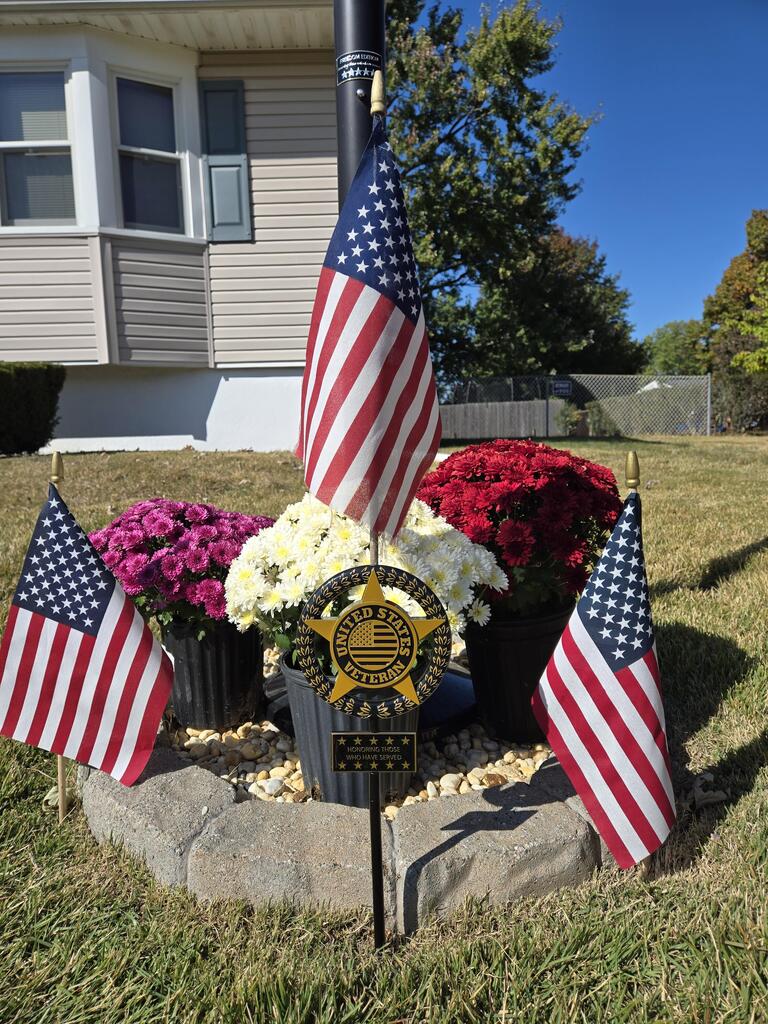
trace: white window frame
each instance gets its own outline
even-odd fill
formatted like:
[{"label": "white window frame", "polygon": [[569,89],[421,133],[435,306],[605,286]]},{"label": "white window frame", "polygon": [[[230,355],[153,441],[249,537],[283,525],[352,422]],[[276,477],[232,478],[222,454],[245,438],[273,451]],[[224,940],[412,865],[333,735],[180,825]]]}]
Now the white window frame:
[{"label": "white window frame", "polygon": [[77,182],[77,156],[72,132],[73,118],[75,114],[71,86],[71,63],[67,61],[41,61],[17,63],[2,61],[0,65],[0,74],[9,73],[43,73],[52,72],[63,73],[65,110],[68,136],[66,140],[0,141],[0,157],[6,152],[68,153],[71,165],[75,214],[73,219],[64,218],[60,219],[27,221],[21,224],[7,224],[2,219],[3,205],[7,206],[7,200],[2,162],[0,159],[0,229],[20,231],[39,231],[47,228],[71,230],[77,228],[78,222]]},{"label": "white window frame", "polygon": [[[179,94],[180,80],[152,74],[129,68],[109,66],[110,115],[114,160],[114,184],[118,225],[120,229],[138,235],[162,235],[181,239],[190,236],[188,211],[190,199],[188,191],[188,153],[184,137],[184,123]],[[138,227],[126,226],[124,217],[122,183],[120,169],[120,153],[177,163],[180,187],[181,226],[177,233],[166,228]],[[172,93],[175,143],[176,149],[174,153],[146,148],[123,145],[120,140],[120,130],[117,80],[121,78],[170,89]]]}]

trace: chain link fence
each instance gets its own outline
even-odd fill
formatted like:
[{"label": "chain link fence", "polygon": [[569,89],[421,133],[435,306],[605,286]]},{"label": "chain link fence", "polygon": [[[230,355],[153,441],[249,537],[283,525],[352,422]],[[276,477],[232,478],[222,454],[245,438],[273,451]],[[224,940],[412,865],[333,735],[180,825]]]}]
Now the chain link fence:
[{"label": "chain link fence", "polygon": [[441,411],[444,438],[465,440],[498,437],[704,435],[711,433],[711,377],[706,376],[573,374],[569,375],[472,378],[456,387]]}]

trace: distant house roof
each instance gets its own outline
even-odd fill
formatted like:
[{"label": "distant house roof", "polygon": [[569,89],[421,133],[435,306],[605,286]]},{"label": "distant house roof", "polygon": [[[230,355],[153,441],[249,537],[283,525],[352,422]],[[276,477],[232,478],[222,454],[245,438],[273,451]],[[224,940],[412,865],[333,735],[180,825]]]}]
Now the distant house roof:
[{"label": "distant house roof", "polygon": [[232,50],[331,49],[333,45],[332,0],[0,0],[0,26],[32,26],[80,24],[201,50]]}]

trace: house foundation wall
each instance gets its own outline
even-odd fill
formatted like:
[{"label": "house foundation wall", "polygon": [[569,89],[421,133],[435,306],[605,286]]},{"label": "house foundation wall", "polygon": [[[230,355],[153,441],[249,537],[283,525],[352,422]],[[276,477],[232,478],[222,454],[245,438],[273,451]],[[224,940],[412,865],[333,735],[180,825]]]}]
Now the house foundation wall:
[{"label": "house foundation wall", "polygon": [[51,445],[61,451],[176,450],[189,446],[202,451],[225,451],[246,450],[263,451],[293,449],[298,437],[302,368],[216,369],[179,369],[97,366],[69,366],[59,405],[59,422]]}]

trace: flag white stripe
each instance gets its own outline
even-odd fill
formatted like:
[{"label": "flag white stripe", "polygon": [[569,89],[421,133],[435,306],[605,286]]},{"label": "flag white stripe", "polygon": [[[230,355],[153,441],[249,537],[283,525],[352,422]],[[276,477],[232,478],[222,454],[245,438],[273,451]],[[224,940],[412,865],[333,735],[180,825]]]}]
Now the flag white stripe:
[{"label": "flag white stripe", "polygon": [[[327,296],[323,312],[310,356],[311,362],[305,369],[306,387],[305,395],[308,404],[314,388],[323,343],[345,285],[348,279],[338,274],[334,274]],[[305,419],[304,426],[304,434],[302,441],[305,454],[307,450],[306,444],[308,425]]]},{"label": "flag white stripe", "polygon": [[[581,651],[590,667],[602,684],[610,700],[645,754],[653,770],[670,798],[670,804],[674,808],[674,798],[671,794],[671,787],[667,765],[652,733],[610,668],[584,626],[577,610],[570,619],[570,628],[574,641]],[[660,721],[663,728],[663,710],[657,686],[648,672],[656,694],[655,700],[648,694],[657,716],[661,713]],[[663,832],[668,833],[669,827],[664,820]],[[634,675],[634,666],[628,666]],[[584,690],[592,704],[588,691]],[[658,827],[654,824],[654,829],[658,832]]]},{"label": "flag white stripe", "polygon": [[146,708],[155,686],[160,669],[163,652],[159,644],[155,641],[152,647],[151,653],[143,673],[132,704],[123,739],[118,755],[111,773],[116,779],[121,779],[127,768],[134,753],[139,731]]},{"label": "flag white stripe", "polygon": [[[650,698],[650,693],[660,694],[656,682],[644,661],[640,659],[628,667],[644,692]],[[653,747],[659,758],[661,765],[656,771],[670,802],[671,807],[675,809],[675,799],[670,776],[664,757],[655,741]],[[666,737],[666,728],[663,704],[655,709],[663,732]]]},{"label": "flag white stripe", "polygon": [[25,741],[32,723],[38,704],[43,681],[51,652],[51,648],[58,624],[55,620],[45,618],[37,643],[37,650],[29,673],[26,692],[23,704],[12,738],[18,741]]},{"label": "flag white stripe", "polygon": [[[632,761],[623,749],[577,672],[570,663],[562,646],[558,644],[554,656],[554,664],[563,683],[572,696],[610,762],[627,787],[643,815],[659,838],[663,839],[670,830],[654,796],[650,791]],[[628,722],[624,714],[625,707],[613,706],[637,739],[636,729]],[[641,746],[647,755],[646,745],[641,742]],[[635,713],[635,719],[639,722],[639,716]],[[648,732],[641,721],[643,731]],[[590,659],[590,667],[595,668]],[[623,704],[628,704],[625,696]]]},{"label": "flag white stripe", "polygon": [[126,600],[121,587],[116,583],[96,638],[78,702],[77,708],[64,752],[65,756],[75,759],[92,711],[93,697],[106,654],[111,645],[116,624]]},{"label": "flag white stripe", "polygon": [[[428,450],[427,444],[431,441],[435,431],[439,417],[439,405],[435,402],[432,406],[426,428],[413,453],[407,470],[400,486],[398,496],[384,530],[391,535],[397,524],[403,511],[405,504],[409,499],[415,476]],[[426,372],[430,381],[432,377],[432,367],[429,360],[426,365]]]},{"label": "flag white stripe", "polygon": [[[391,450],[390,456],[366,508],[360,518],[365,522],[375,521],[389,492],[392,481],[400,465],[402,454],[402,448],[421,411],[427,391],[432,382],[432,370],[431,365],[428,360],[424,365],[415,397],[402,420],[399,431]],[[409,493],[404,484],[399,489],[401,494],[407,495]],[[426,449],[421,452],[422,459]]]},{"label": "flag white stripe", "polygon": [[[371,288],[365,287],[359,295],[334,348],[320,382],[320,389],[311,422],[306,425],[307,432],[306,436],[307,440],[304,451],[305,461],[311,457],[312,448],[321,422],[324,409],[331,389],[342,370],[350,351],[357,340],[367,320],[381,296]],[[318,341],[324,344],[325,338],[318,337]]]},{"label": "flag white stripe", "polygon": [[540,696],[550,718],[560,734],[566,747],[578,765],[597,801],[609,818],[614,829],[628,851],[636,862],[648,855],[648,850],[598,769],[590,753],[579,737],[568,716],[556,698],[545,672],[539,685]]},{"label": "flag white stripe", "polygon": [[65,706],[67,696],[72,680],[72,674],[80,648],[84,634],[77,630],[70,630],[60,664],[54,689],[47,717],[40,739],[39,746],[45,749],[50,750],[55,738]]},{"label": "flag white stripe", "polygon": [[[320,486],[326,473],[360,410],[380,377],[382,364],[390,353],[406,318],[399,307],[395,306],[381,333],[372,348],[365,363],[337,411],[322,448],[314,465],[314,470],[308,486],[311,490]],[[372,429],[366,437],[359,452],[346,472],[347,480],[351,477],[359,482],[360,474],[353,467],[364,461],[369,464],[374,452],[376,439]],[[399,396],[400,391],[395,380],[387,396],[387,404],[393,406]],[[397,376],[403,377],[402,366]],[[375,423],[381,422],[380,412]]]},{"label": "flag white stripe", "polygon": [[144,620],[134,607],[132,622],[116,664],[105,703],[99,728],[90,757],[91,763],[97,766],[102,764],[113,729],[120,701],[125,688],[126,679],[145,628]]},{"label": "flag white stripe", "polygon": [[6,661],[0,686],[0,726],[2,726],[8,711],[15,687],[16,678],[25,644],[32,613],[22,608],[17,608],[16,616],[12,635],[7,639],[9,644]]}]

